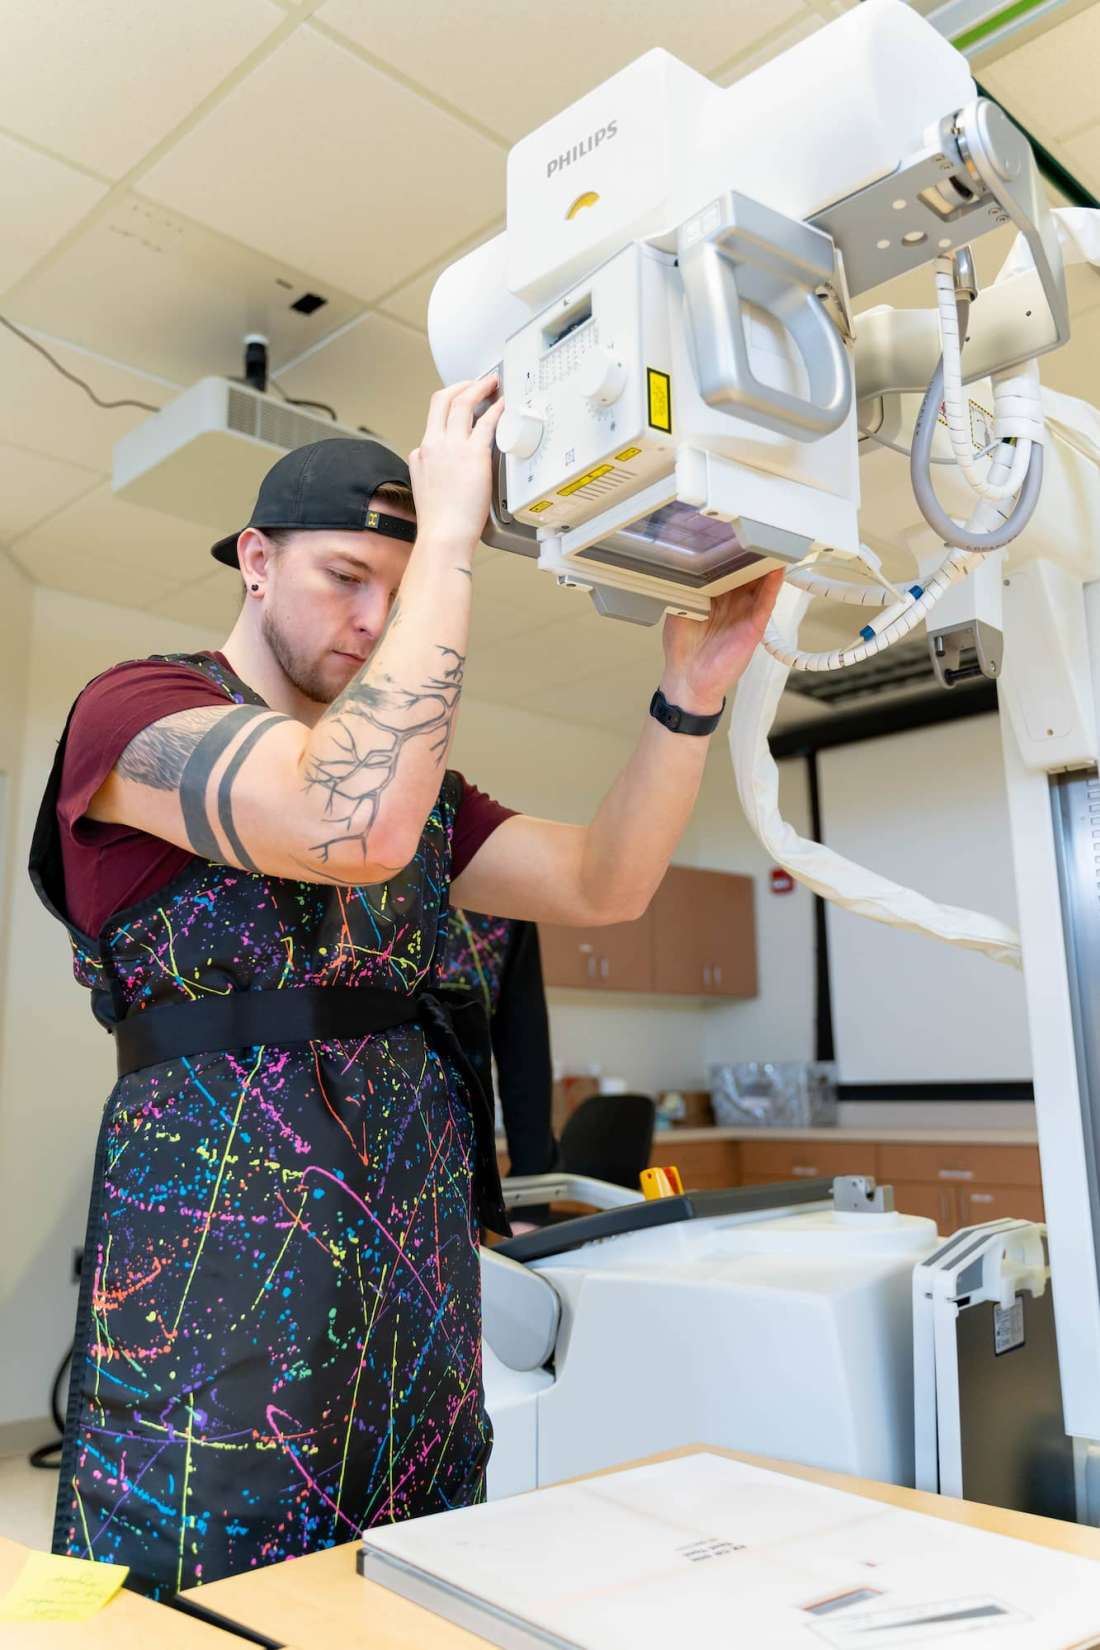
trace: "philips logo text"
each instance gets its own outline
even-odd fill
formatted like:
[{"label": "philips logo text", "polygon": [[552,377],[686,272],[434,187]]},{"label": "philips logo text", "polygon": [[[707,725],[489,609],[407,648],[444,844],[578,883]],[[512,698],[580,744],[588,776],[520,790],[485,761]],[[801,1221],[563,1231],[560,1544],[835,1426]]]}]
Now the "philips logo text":
[{"label": "philips logo text", "polygon": [[617,120],[612,119],[581,142],[575,145],[547,163],[546,174],[548,179],[581,158],[597,149],[601,144],[614,138],[618,132]]}]

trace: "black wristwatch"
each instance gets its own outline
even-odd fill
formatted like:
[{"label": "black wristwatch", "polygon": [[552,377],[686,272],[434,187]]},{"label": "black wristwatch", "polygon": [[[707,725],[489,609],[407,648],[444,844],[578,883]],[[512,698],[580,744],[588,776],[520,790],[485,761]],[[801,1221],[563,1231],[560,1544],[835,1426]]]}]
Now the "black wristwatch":
[{"label": "black wristwatch", "polygon": [[697,736],[710,735],[718,725],[725,707],[725,698],[719,711],[711,715],[700,715],[691,713],[676,705],[669,704],[659,687],[654,693],[649,706],[650,715],[669,731]]}]

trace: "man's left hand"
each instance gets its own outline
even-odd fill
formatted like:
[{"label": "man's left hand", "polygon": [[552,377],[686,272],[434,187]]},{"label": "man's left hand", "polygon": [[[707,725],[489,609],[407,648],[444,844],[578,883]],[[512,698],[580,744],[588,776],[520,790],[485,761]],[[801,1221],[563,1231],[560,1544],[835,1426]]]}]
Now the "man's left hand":
[{"label": "man's left hand", "polygon": [[669,615],[664,624],[665,671],[660,685],[667,699],[694,714],[716,714],[729,690],[739,680],[761,639],[783,581],[782,568],[713,599],[707,620],[702,621]]}]

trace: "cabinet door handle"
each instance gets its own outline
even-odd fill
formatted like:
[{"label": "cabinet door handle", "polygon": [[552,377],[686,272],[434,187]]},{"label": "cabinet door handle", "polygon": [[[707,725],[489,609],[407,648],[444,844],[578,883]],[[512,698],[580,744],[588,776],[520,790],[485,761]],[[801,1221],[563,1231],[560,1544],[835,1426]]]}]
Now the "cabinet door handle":
[{"label": "cabinet door handle", "polygon": [[817,1178],[819,1171],[815,1166],[796,1165],[792,1165],[790,1173],[795,1177],[806,1178]]},{"label": "cabinet door handle", "polygon": [[961,1181],[973,1181],[975,1171],[962,1169],[939,1169],[938,1178],[942,1180]]},{"label": "cabinet door handle", "polygon": [[595,979],[596,975],[597,960],[594,954],[589,954],[587,958],[587,974],[589,979]]},{"label": "cabinet door handle", "polygon": [[609,961],[606,957],[600,957],[599,969],[601,978],[607,981],[610,972]]},{"label": "cabinet door handle", "polygon": [[709,965],[704,965],[703,972],[703,981],[705,989],[709,989],[711,985],[711,969]]},{"label": "cabinet door handle", "polygon": [[721,965],[715,965],[713,975],[714,983],[716,987],[720,987],[722,980],[722,970]]},{"label": "cabinet door handle", "polygon": [[989,1193],[971,1192],[970,1199],[971,1203],[990,1204],[994,1202],[994,1195]]}]

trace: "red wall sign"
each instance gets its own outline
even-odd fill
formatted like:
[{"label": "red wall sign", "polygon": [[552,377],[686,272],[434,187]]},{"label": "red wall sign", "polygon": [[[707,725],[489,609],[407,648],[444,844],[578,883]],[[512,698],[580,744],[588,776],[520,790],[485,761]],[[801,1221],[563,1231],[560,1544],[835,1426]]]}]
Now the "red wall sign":
[{"label": "red wall sign", "polygon": [[770,885],[772,893],[782,895],[793,893],[795,886],[795,881],[789,872],[779,867],[774,867],[770,873]]}]

